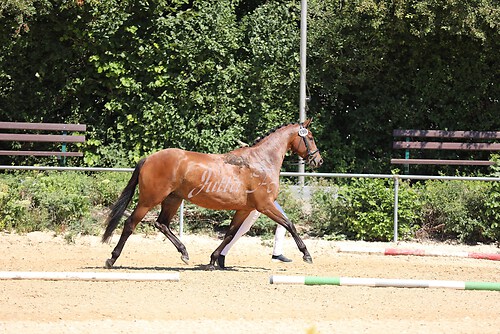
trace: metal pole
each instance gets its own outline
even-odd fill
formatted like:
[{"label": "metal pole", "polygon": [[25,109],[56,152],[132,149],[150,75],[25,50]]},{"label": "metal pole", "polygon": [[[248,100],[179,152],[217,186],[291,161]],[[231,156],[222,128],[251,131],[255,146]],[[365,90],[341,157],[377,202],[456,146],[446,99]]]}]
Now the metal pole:
[{"label": "metal pole", "polygon": [[396,242],[398,241],[398,201],[399,183],[399,179],[396,175],[394,178],[394,230],[393,234],[394,238],[393,241]]},{"label": "metal pole", "polygon": [[[306,119],[306,67],[307,30],[307,0],[301,0],[301,14],[300,37],[300,89],[299,112],[299,121],[303,123]],[[305,167],[303,159],[299,158],[298,173],[304,173]],[[304,177],[299,175],[299,186],[302,188],[304,185]]]}]

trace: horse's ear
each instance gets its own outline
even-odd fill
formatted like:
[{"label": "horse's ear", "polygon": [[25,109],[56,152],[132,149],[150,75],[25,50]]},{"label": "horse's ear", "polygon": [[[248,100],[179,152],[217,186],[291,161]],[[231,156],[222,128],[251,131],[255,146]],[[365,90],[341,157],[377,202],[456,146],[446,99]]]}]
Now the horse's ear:
[{"label": "horse's ear", "polygon": [[312,121],[312,118],[308,119],[306,119],[303,124],[304,127],[307,128],[308,128]]}]

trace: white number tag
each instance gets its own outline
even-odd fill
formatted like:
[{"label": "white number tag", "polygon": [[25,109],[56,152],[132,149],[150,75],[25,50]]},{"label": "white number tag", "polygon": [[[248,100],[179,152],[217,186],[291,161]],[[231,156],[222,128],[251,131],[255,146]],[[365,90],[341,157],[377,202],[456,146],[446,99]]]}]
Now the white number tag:
[{"label": "white number tag", "polygon": [[308,134],[308,130],[306,128],[302,127],[299,130],[298,135],[302,137],[306,137]]}]

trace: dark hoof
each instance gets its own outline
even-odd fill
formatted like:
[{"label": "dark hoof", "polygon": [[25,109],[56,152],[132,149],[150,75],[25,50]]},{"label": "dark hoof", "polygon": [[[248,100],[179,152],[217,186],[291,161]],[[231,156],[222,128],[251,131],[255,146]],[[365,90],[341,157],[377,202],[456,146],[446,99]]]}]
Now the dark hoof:
[{"label": "dark hoof", "polygon": [[187,255],[183,255],[182,254],[181,259],[184,263],[188,265],[189,263],[189,256]]},{"label": "dark hoof", "polygon": [[303,258],[304,262],[309,263],[307,264],[312,264],[313,262],[312,257],[309,255],[304,255]]},{"label": "dark hoof", "polygon": [[105,268],[110,269],[113,267],[115,260],[111,259],[107,259],[105,263]]},{"label": "dark hoof", "polygon": [[205,270],[208,271],[213,271],[215,270],[215,266],[213,264],[209,264],[205,266]]}]

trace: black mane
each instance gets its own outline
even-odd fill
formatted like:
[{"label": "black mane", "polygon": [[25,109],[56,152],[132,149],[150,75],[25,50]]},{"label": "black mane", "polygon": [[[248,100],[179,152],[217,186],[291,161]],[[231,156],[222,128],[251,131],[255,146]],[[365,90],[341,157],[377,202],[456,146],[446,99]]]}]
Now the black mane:
[{"label": "black mane", "polygon": [[287,123],[289,124],[284,124],[276,127],[272,129],[265,134],[256,138],[254,142],[251,146],[253,146],[257,144],[265,138],[278,130],[284,127],[295,124],[297,123]]}]

